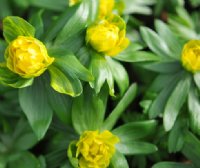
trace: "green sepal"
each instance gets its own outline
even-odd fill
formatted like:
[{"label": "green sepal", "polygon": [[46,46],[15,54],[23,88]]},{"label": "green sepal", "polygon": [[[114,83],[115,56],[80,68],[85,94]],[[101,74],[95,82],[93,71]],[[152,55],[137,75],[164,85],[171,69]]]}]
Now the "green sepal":
[{"label": "green sepal", "polygon": [[19,36],[30,36],[34,37],[35,33],[35,28],[33,26],[23,19],[19,17],[15,16],[7,16],[3,21],[3,33],[5,40],[9,43],[15,39]]},{"label": "green sepal", "polygon": [[2,83],[2,84],[16,88],[22,88],[32,85],[33,81],[33,78],[23,78],[19,76],[20,75],[14,73],[7,68],[5,64],[0,64],[0,83]]},{"label": "green sepal", "polygon": [[68,148],[67,153],[69,160],[71,164],[74,168],[79,168],[78,159],[76,157],[76,152],[77,148],[76,145],[77,141],[74,141],[70,143]]}]

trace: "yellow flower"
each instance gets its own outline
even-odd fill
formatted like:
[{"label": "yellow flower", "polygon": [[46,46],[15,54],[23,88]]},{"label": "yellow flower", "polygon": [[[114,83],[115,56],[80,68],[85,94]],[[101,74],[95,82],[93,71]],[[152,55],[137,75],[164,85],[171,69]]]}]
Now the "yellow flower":
[{"label": "yellow flower", "polygon": [[182,61],[183,67],[189,71],[194,73],[198,71],[200,71],[200,40],[191,40],[185,44],[182,51]]},{"label": "yellow flower", "polygon": [[86,42],[90,44],[96,51],[103,53],[110,56],[114,56],[121,52],[123,50],[129,45],[129,41],[128,38],[125,37],[126,33],[126,25],[122,18],[120,16],[116,15],[111,15],[105,19],[102,20],[97,23],[94,24],[87,28],[86,37]]},{"label": "yellow flower", "polygon": [[55,59],[48,56],[46,48],[43,43],[36,39],[32,37],[22,36],[18,36],[18,38],[11,42],[7,48],[5,53],[6,63],[7,67],[12,71],[15,73],[19,74],[21,77],[28,78],[39,76],[41,75],[54,60]]},{"label": "yellow flower", "polygon": [[111,14],[115,4],[115,1],[113,0],[100,0],[98,17],[101,19],[110,14]]},{"label": "yellow flower", "polygon": [[72,6],[80,2],[80,0],[69,0],[69,6]]},{"label": "yellow flower", "polygon": [[115,152],[115,147],[114,145],[119,142],[119,138],[107,130],[101,133],[100,133],[97,131],[85,131],[81,137],[80,138],[76,145],[77,147],[76,157],[79,159],[79,164],[80,168],[106,168],[109,166],[110,162],[110,160]]}]

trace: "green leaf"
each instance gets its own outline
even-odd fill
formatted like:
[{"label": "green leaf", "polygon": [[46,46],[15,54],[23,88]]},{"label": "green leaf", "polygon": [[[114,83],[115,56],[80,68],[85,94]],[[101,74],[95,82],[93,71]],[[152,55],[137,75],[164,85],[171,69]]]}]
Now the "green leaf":
[{"label": "green leaf", "polygon": [[0,83],[16,88],[22,88],[32,85],[33,81],[33,78],[23,78],[9,70],[5,65],[0,65]]},{"label": "green leaf", "polygon": [[155,145],[148,143],[144,142],[130,141],[131,142],[124,143],[120,143],[116,144],[116,147],[119,152],[120,150],[120,153],[127,155],[145,154],[148,154],[153,153],[157,151],[157,147]]},{"label": "green leaf", "polygon": [[160,36],[150,29],[146,27],[141,27],[140,31],[143,39],[150,49],[159,56],[162,57],[166,58],[164,59],[169,59],[170,55],[171,57],[171,53],[169,49],[169,48],[166,43]]},{"label": "green leaf", "polygon": [[105,57],[93,52],[92,59],[90,65],[90,70],[95,79],[94,81],[90,82],[91,87],[95,89],[96,93],[99,93],[102,87],[105,82],[106,81],[109,87],[109,92],[111,96],[114,96],[114,81],[111,70],[110,69],[107,59]]},{"label": "green leaf", "polygon": [[168,143],[168,149],[169,153],[174,153],[178,152],[182,149],[184,142],[184,135],[183,137],[184,133],[185,127],[187,124],[184,120],[185,119],[181,118],[175,122],[174,126],[170,132],[169,134]]},{"label": "green leaf", "polygon": [[27,117],[30,124],[38,139],[39,139],[43,138],[45,134],[48,129],[52,119],[52,110],[49,105],[48,102],[46,95],[46,89],[44,83],[46,81],[44,81],[39,78],[37,79],[36,79],[33,85],[29,87],[22,89],[19,90],[19,101],[24,113]]},{"label": "green leaf", "polygon": [[[165,87],[163,88],[161,89],[163,90],[159,90],[156,92],[160,92],[153,102],[152,103],[149,109],[149,117],[152,118],[156,118],[159,114],[163,113],[166,103],[170,95],[174,89],[177,84],[177,83],[180,79],[182,75],[182,73],[177,73],[173,75],[171,75],[173,74],[167,75],[165,79],[161,78],[158,78],[157,83],[154,87],[156,89],[157,89],[161,86],[157,86],[160,85]],[[162,75],[162,77],[164,76],[166,75]]]},{"label": "green leaf", "polygon": [[101,130],[111,130],[113,128],[117,121],[120,117],[121,115],[127,107],[133,100],[136,96],[137,92],[137,86],[136,84],[132,84],[122,98],[115,108],[109,115],[104,122],[103,126],[102,126]]},{"label": "green leaf", "polygon": [[[67,22],[64,26],[60,33],[58,35],[55,41],[56,45],[63,43],[64,41],[73,36],[77,33],[83,30],[87,25],[89,20],[89,22],[92,20],[90,15],[91,10],[95,11],[94,9],[92,10],[92,6],[93,7],[97,8],[98,1],[96,0],[92,0],[92,3],[91,0],[83,0],[82,3],[80,3],[79,7],[74,14]],[[94,13],[93,11],[93,15],[94,15]],[[93,17],[95,16],[91,16]],[[97,12],[97,9],[96,11]]]},{"label": "green leaf", "polygon": [[49,87],[47,92],[47,96],[49,101],[49,103],[51,107],[54,111],[58,117],[61,121],[67,124],[70,124],[71,122],[71,113],[72,105],[72,101],[71,97],[68,96],[63,94],[60,94],[52,89],[52,88]]},{"label": "green leaf", "polygon": [[69,74],[75,75],[80,79],[86,81],[93,81],[93,77],[90,71],[85,68],[80,62],[73,54],[70,53],[64,56],[56,57],[54,58],[56,58],[54,64],[55,66],[65,72],[65,71],[71,73]]},{"label": "green leaf", "polygon": [[115,153],[112,158],[110,164],[109,168],[129,168],[129,167],[128,163],[124,155],[119,152],[120,151],[116,150]]},{"label": "green leaf", "polygon": [[18,37],[19,36],[30,36],[34,37],[35,33],[35,28],[33,26],[23,19],[19,17],[15,16],[7,16],[3,21],[3,34],[5,39],[8,43],[12,41]]},{"label": "green leaf", "polygon": [[56,11],[62,11],[66,9],[67,7],[67,2],[69,1],[64,0],[60,0],[54,1],[56,0],[41,0],[43,1],[39,0],[28,0],[30,1],[30,5],[41,8],[44,8]]},{"label": "green leaf", "polygon": [[51,79],[51,85],[53,89],[60,93],[67,94],[74,97],[77,96],[79,96],[82,92],[82,85],[79,79],[75,76],[65,71],[65,72],[62,71],[55,66],[53,65],[51,65],[48,70],[49,70]]},{"label": "green leaf", "polygon": [[192,86],[189,93],[188,102],[189,111],[190,119],[190,124],[191,128],[193,131],[193,132],[198,134],[199,136],[200,134],[200,107],[199,96],[197,90],[195,90],[195,86],[193,84]]},{"label": "green leaf", "polygon": [[54,21],[49,27],[47,31],[44,35],[44,41],[48,42],[53,40],[62,29],[66,23],[72,16],[74,14],[78,7],[79,6],[75,5],[71,7],[66,9],[62,14],[58,16],[58,19],[54,20]]},{"label": "green leaf", "polygon": [[194,166],[190,164],[186,164],[173,162],[159,162],[161,163],[156,163],[155,166],[154,164],[152,168],[194,168]]},{"label": "green leaf", "polygon": [[200,90],[200,73],[195,73],[193,77],[194,79],[194,81],[199,90]]},{"label": "green leaf", "polygon": [[159,35],[166,43],[167,44],[172,55],[169,55],[172,57],[179,60],[181,56],[182,48],[182,46],[180,42],[177,38],[168,27],[164,22],[158,20],[157,19],[155,23],[156,29]]},{"label": "green leaf", "polygon": [[171,130],[171,129],[173,126],[180,111],[182,106],[185,102],[189,91],[191,80],[190,76],[187,74],[185,74],[185,75],[178,83],[175,89],[174,89],[167,102],[164,112],[163,120],[165,129],[167,131]]},{"label": "green leaf", "polygon": [[160,59],[160,57],[152,53],[144,51],[139,51],[135,50],[132,44],[127,48],[127,49],[120,53],[116,56],[114,58],[121,61],[130,62],[140,62],[155,61],[159,61]]},{"label": "green leaf", "polygon": [[187,131],[184,138],[185,139],[184,144],[182,151],[182,152],[188,159],[192,161],[192,163],[196,166],[194,167],[198,168],[200,164],[200,150],[199,145],[200,147],[200,142],[198,138],[193,135],[193,134],[188,131]]},{"label": "green leaf", "polygon": [[44,26],[42,18],[43,10],[39,10],[39,11],[33,14],[29,20],[30,24],[34,26],[35,28],[35,33],[36,31],[35,37],[39,39],[41,38],[44,32]]},{"label": "green leaf", "polygon": [[72,112],[72,120],[75,130],[80,134],[86,130],[99,130],[102,125],[104,118],[106,105],[107,103],[107,92],[105,89],[97,95],[90,87],[85,87],[85,89],[82,95],[76,98],[73,103]]},{"label": "green leaf", "polygon": [[179,63],[181,62],[176,61],[172,60],[174,61],[168,61],[164,62],[166,61],[161,62],[163,61],[152,63],[143,63],[140,65],[146,69],[156,72],[163,73],[175,73],[183,69],[181,64]]},{"label": "green leaf", "polygon": [[121,64],[109,57],[107,59],[109,67],[112,73],[113,77],[117,84],[119,88],[120,92],[120,96],[122,96],[125,92],[127,89],[129,85],[129,79],[128,74],[124,67]]},{"label": "green leaf", "polygon": [[134,140],[139,140],[137,139],[143,138],[153,133],[155,130],[157,124],[156,121],[152,120],[148,121],[134,122],[128,123],[118,127],[111,132],[116,135],[120,138],[120,143],[124,143],[133,141]]},{"label": "green leaf", "polygon": [[28,152],[24,152],[22,153],[21,153],[19,158],[18,159],[13,161],[9,163],[8,167],[12,168],[16,167],[14,168],[27,168],[27,167],[31,168],[35,168],[40,167],[40,163],[38,159],[32,154]]}]

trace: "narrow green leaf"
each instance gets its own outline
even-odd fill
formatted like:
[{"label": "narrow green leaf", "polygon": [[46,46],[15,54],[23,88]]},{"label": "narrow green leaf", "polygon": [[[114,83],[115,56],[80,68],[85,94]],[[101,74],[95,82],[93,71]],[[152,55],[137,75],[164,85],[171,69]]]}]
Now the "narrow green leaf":
[{"label": "narrow green leaf", "polygon": [[189,75],[185,74],[185,75],[178,83],[176,87],[173,91],[167,102],[164,112],[163,120],[165,129],[167,131],[171,130],[171,129],[173,126],[180,111],[182,106],[185,102],[189,91],[191,80]]},{"label": "narrow green leaf", "polygon": [[182,66],[179,61],[168,61],[170,62],[166,61],[166,63],[164,60],[163,62],[147,63],[143,63],[140,65],[146,69],[156,72],[163,73],[175,73],[183,69]]},{"label": "narrow green leaf", "polygon": [[168,46],[170,51],[171,51],[172,55],[169,55],[172,57],[176,59],[180,59],[182,50],[182,46],[180,41],[178,39],[172,32],[164,22],[158,20],[157,19],[155,23],[156,29],[160,37],[165,41]]},{"label": "narrow green leaf", "polygon": [[161,163],[156,163],[155,166],[154,164],[152,168],[196,168],[191,164],[187,164],[172,162],[159,162]]},{"label": "narrow green leaf", "polygon": [[66,23],[72,16],[74,14],[78,7],[76,4],[75,6],[68,8],[66,8],[66,10],[50,25],[46,33],[45,32],[43,39],[44,37],[44,41],[48,42],[54,39],[57,35],[62,29],[63,27]]},{"label": "narrow green leaf", "polygon": [[143,138],[153,133],[155,130],[157,124],[155,120],[152,120],[148,121],[134,122],[128,123],[118,127],[111,132],[116,135],[120,138],[120,143],[130,142],[134,140],[139,140],[137,139]]},{"label": "narrow green leaf", "polygon": [[49,105],[46,96],[46,89],[44,83],[44,81],[39,78],[37,79],[36,79],[33,85],[29,87],[24,88],[19,90],[19,98],[20,104],[23,110],[23,111],[27,117],[30,124],[38,139],[39,139],[43,138],[51,122],[52,118],[52,110]]},{"label": "narrow green leaf", "polygon": [[22,36],[33,36],[34,38],[35,32],[35,28],[33,26],[23,19],[19,17],[15,16],[7,16],[3,21],[3,34],[5,39],[8,43],[12,41],[17,38],[17,37],[21,35]]},{"label": "narrow green leaf", "polygon": [[102,126],[101,130],[111,130],[116,123],[119,118],[124,111],[127,107],[133,100],[136,96],[137,92],[137,86],[136,84],[132,84],[124,95],[122,99],[120,101],[115,108],[106,119],[104,122],[103,126]]},{"label": "narrow green leaf", "polygon": [[121,64],[109,57],[107,59],[109,67],[112,73],[114,80],[115,80],[120,91],[120,96],[122,96],[125,92],[127,89],[129,85],[129,79],[128,74],[124,67]]},{"label": "narrow green leaf", "polygon": [[160,38],[158,34],[157,34],[153,31],[150,29],[146,27],[142,27],[140,30],[142,36],[145,42],[152,51],[156,54],[161,57],[165,57],[166,58],[171,56],[171,52],[170,52],[169,48],[164,40]]},{"label": "narrow green leaf", "polygon": [[72,141],[74,142],[71,142],[68,148],[67,153],[69,160],[71,164],[74,168],[79,168],[78,161],[78,159],[76,157],[76,141]]},{"label": "narrow green leaf", "polygon": [[187,131],[185,135],[185,139],[184,144],[182,151],[183,154],[189,159],[190,159],[195,166],[197,168],[199,167],[200,163],[200,150],[199,145],[200,147],[200,142],[198,138],[194,135],[188,131]]},{"label": "narrow green leaf", "polygon": [[90,13],[91,9],[94,5],[93,3],[98,3],[98,1],[96,0],[88,0],[83,0],[82,3],[80,3],[79,7],[73,16],[70,18],[61,31],[58,35],[55,41],[56,45],[63,43],[64,41],[70,37],[75,35],[77,33],[81,31],[85,28],[88,23],[88,20],[91,20]]},{"label": "narrow green leaf", "polygon": [[199,90],[200,90],[200,73],[195,73],[193,77],[194,79],[194,81]]},{"label": "narrow green leaf", "polygon": [[39,0],[28,0],[30,1],[30,5],[41,8],[44,8],[56,11],[62,11],[66,9],[68,4],[66,3],[69,1],[63,0],[55,0],[57,1],[53,0],[41,0],[43,1]]},{"label": "narrow green leaf", "polygon": [[65,72],[62,71],[55,66],[53,65],[51,65],[48,70],[49,70],[51,79],[51,85],[54,90],[60,93],[67,94],[74,97],[77,96],[79,96],[82,92],[82,85],[79,79],[75,76],[65,71]]},{"label": "narrow green leaf", "polygon": [[[159,78],[159,80],[157,82],[158,85],[153,86],[155,87],[160,85],[164,86],[165,87],[161,90],[158,90],[158,92],[160,92],[153,102],[152,103],[149,109],[149,116],[152,120],[152,118],[156,118],[158,115],[163,113],[165,108],[165,106],[169,97],[176,86],[179,80],[181,79],[182,73],[177,73],[173,75],[171,73],[169,78],[168,74],[166,80],[162,79],[164,78]],[[163,85],[162,84],[162,82],[164,82]],[[157,89],[159,87],[155,88]]]},{"label": "narrow green leaf", "polygon": [[184,138],[183,134],[185,129],[185,126],[188,124],[183,120],[185,119],[181,118],[175,122],[174,126],[170,132],[169,134],[168,143],[168,149],[169,153],[174,153],[178,152],[182,149],[184,142]]},{"label": "narrow green leaf", "polygon": [[111,160],[109,168],[129,168],[128,162],[127,161],[124,155],[117,150],[116,150],[114,155]]},{"label": "narrow green leaf", "polygon": [[159,61],[161,58],[158,56],[152,53],[144,51],[137,51],[131,52],[130,50],[130,52],[125,50],[125,51],[121,53],[115,57],[114,58],[121,61],[128,62],[142,62],[155,61]]},{"label": "narrow green leaf", "polygon": [[145,154],[148,154],[153,153],[157,151],[157,147],[155,145],[148,143],[144,142],[130,141],[131,142],[121,143],[116,144],[116,147],[119,152],[120,150],[120,153],[127,155]]},{"label": "narrow green leaf", "polygon": [[104,89],[97,95],[91,88],[87,86],[84,91],[82,95],[76,98],[73,103],[72,112],[72,120],[74,127],[79,134],[86,130],[98,130],[101,128],[104,118],[106,105],[107,101],[107,97],[108,95],[106,89]]},{"label": "narrow green leaf", "polygon": [[198,134],[199,136],[200,134],[200,105],[199,98],[197,90],[195,90],[195,86],[194,86],[192,87],[191,88],[189,93],[188,102],[189,111],[190,119],[190,125],[193,131],[194,132]]}]

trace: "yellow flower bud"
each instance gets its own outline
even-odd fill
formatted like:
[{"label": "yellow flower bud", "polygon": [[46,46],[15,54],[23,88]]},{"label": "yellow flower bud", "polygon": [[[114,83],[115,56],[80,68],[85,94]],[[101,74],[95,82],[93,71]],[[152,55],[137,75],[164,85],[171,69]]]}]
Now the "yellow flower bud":
[{"label": "yellow flower bud", "polygon": [[72,6],[80,2],[80,0],[69,0],[69,6]]},{"label": "yellow flower bud", "polygon": [[79,164],[80,168],[106,168],[109,166],[110,162],[110,160],[115,152],[115,144],[119,142],[119,138],[107,130],[101,133],[100,133],[97,131],[85,131],[81,137],[80,138],[76,145],[77,147],[76,157],[79,159]]},{"label": "yellow flower bud", "polygon": [[8,68],[15,73],[16,73],[25,78],[28,78],[40,76],[54,60],[55,59],[48,56],[46,48],[43,43],[36,39],[32,37],[22,36],[18,36],[18,38],[11,42],[7,48],[5,53],[6,63]]},{"label": "yellow flower bud", "polygon": [[200,71],[200,40],[191,40],[185,44],[182,51],[182,63],[183,67],[189,71],[194,73],[198,71]]},{"label": "yellow flower bud", "polygon": [[116,55],[126,48],[129,44],[129,42],[128,38],[125,37],[126,33],[126,25],[122,18],[120,16],[116,15],[111,15],[107,18],[102,20],[97,23],[94,24],[87,28],[86,37],[86,42],[90,44],[97,52],[100,52],[110,56],[112,56]]},{"label": "yellow flower bud", "polygon": [[100,0],[99,9],[98,17],[101,19],[110,14],[111,14],[115,4],[115,1],[113,0]]}]

